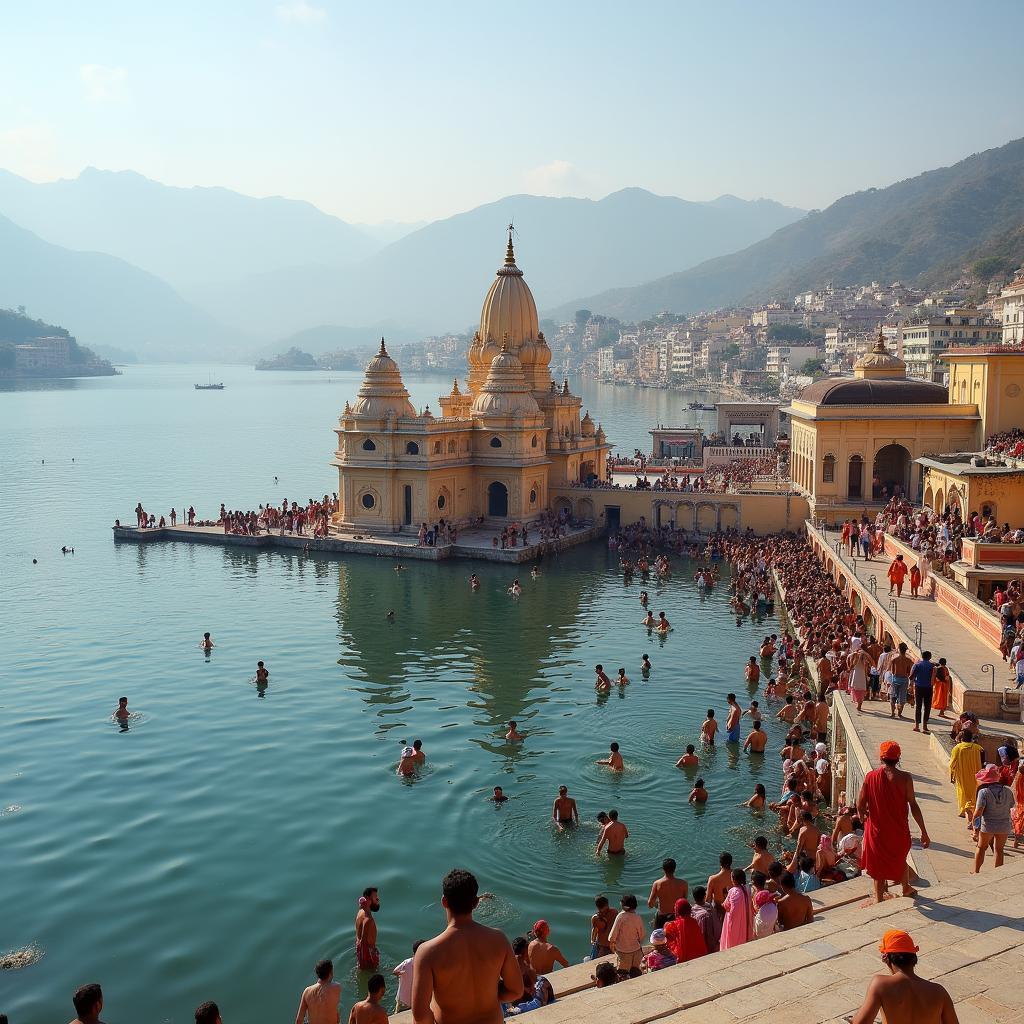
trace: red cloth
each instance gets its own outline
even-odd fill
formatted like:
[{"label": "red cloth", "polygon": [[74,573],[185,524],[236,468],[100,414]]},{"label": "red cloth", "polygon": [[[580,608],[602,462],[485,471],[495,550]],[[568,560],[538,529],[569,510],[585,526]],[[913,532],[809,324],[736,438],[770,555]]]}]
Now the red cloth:
[{"label": "red cloth", "polygon": [[876,880],[899,881],[903,878],[911,845],[911,839],[908,818],[909,807],[903,784],[887,776],[885,768],[879,767],[865,775],[864,785],[868,814],[864,827],[864,836],[860,865],[863,872]]},{"label": "red cloth", "polygon": [[668,947],[676,958],[677,963],[682,963],[703,956],[708,952],[702,931],[699,924],[691,917],[672,919],[666,923],[664,927]]},{"label": "red cloth", "polygon": [[380,954],[377,946],[372,946],[365,940],[359,940],[356,944],[356,955],[357,965],[360,970],[367,971],[376,971],[380,963]]}]

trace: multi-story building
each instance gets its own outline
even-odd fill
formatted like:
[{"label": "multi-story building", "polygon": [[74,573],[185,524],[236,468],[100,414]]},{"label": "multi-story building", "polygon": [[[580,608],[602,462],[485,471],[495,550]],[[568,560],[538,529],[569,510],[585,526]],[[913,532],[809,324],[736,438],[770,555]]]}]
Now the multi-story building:
[{"label": "multi-story building", "polygon": [[785,309],[773,304],[757,310],[752,313],[750,319],[750,324],[757,328],[765,328],[775,325],[783,325],[804,326],[804,313],[800,310]]},{"label": "multi-story building", "polygon": [[973,306],[959,307],[946,307],[942,315],[933,315],[907,320],[901,327],[900,333],[902,357],[906,363],[908,376],[939,383],[943,382],[945,370],[940,358],[951,345],[988,345],[1000,343],[1003,335],[1003,325],[996,320],[981,313]]},{"label": "multi-story building", "polygon": [[1024,344],[1024,272],[1020,272],[1012,282],[1003,289],[993,304],[996,309],[1001,325],[1001,342],[1006,345],[1017,345]]},{"label": "multi-story building", "polygon": [[59,369],[67,366],[70,360],[70,343],[67,337],[54,336],[38,338],[15,347],[15,366],[17,370]]},{"label": "multi-story building", "polygon": [[615,353],[614,347],[610,345],[597,350],[597,372],[600,377],[604,378],[608,378],[612,377],[614,373]]},{"label": "multi-story building", "polygon": [[770,375],[783,379],[791,374],[801,372],[801,368],[807,360],[817,358],[820,354],[818,349],[812,345],[770,344],[767,349],[766,372]]}]

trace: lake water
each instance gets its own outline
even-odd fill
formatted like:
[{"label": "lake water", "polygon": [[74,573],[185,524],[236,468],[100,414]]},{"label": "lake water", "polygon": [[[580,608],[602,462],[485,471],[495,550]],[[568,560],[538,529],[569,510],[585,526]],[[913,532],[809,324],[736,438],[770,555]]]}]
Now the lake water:
[{"label": "lake water", "polygon": [[[669,582],[644,584],[677,628],[663,641],[640,628],[639,581],[625,587],[613,557],[598,543],[550,560],[517,602],[505,594],[513,569],[487,564],[412,562],[401,575],[386,561],[168,544],[114,546],[109,529],[115,517],[130,521],[137,500],[157,514],[192,503],[203,516],[223,501],[243,507],[335,491],[332,425],[360,374],[257,373],[243,367],[139,367],[121,377],[15,386],[0,392],[0,556],[3,656],[0,683],[0,847],[3,851],[0,953],[32,945],[43,957],[35,966],[0,973],[0,1008],[19,1024],[71,1019],[70,992],[88,980],[104,984],[107,1019],[188,1022],[197,1003],[213,997],[230,1021],[290,1019],[316,958],[332,955],[349,1006],[357,985],[351,938],[356,899],[366,884],[381,887],[380,944],[393,1004],[390,968],[443,924],[438,880],[453,865],[469,867],[495,896],[480,915],[514,937],[543,915],[570,961],[585,956],[594,894],[635,891],[642,903],[665,855],[675,856],[691,884],[708,876],[724,846],[739,855],[760,824],[738,807],[759,780],[777,788],[782,730],[771,721],[768,758],[749,758],[721,745],[702,757],[712,801],[697,811],[686,803],[692,777],[673,767],[711,704],[722,712],[729,689],[745,695],[742,664],[774,622],[735,624],[724,586],[703,597],[684,562]],[[580,383],[588,407],[622,449],[649,448],[648,427],[698,416],[681,410],[693,395]],[[615,806],[631,831],[627,859],[610,864],[595,859],[596,811]],[[577,833],[555,834],[548,819],[558,784],[568,784],[586,822]],[[422,738],[429,768],[411,785],[394,775],[400,742]],[[633,681],[623,692],[599,700],[592,687],[594,663],[626,668]],[[415,404],[435,403],[443,377],[406,378]],[[628,767],[619,779],[593,764],[617,738]],[[122,694],[135,714],[125,734],[109,718]],[[503,743],[504,723],[514,717],[529,736],[520,747]],[[272,676],[262,696],[252,682],[257,659],[265,660]],[[485,800],[494,785],[504,786],[511,801],[497,809]],[[228,384],[224,392],[193,391],[211,373]],[[209,659],[197,647],[204,629],[218,645]],[[655,665],[647,682],[638,673],[644,651]],[[474,595],[465,580],[475,568],[484,584]]]}]

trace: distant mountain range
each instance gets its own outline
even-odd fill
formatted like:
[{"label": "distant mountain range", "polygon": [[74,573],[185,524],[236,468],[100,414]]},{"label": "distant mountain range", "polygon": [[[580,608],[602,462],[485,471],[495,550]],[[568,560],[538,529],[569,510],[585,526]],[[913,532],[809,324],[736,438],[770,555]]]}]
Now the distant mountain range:
[{"label": "distant mountain range", "polygon": [[163,280],[113,256],[95,252],[79,252],[52,245],[0,215],[0,308],[25,306],[29,315],[67,326],[80,341],[91,346],[114,346],[135,353],[170,359],[186,359],[209,354],[213,348],[220,352],[238,351],[241,335],[219,324],[206,313],[189,304]]},{"label": "distant mountain range", "polygon": [[[476,320],[483,296],[504,254],[504,225],[516,221],[520,262],[540,303],[557,303],[588,289],[636,283],[749,244],[804,214],[768,200],[745,201],[729,196],[701,204],[629,188],[598,201],[516,195],[410,231],[412,224],[350,225],[303,202],[279,198],[255,199],[221,188],[174,188],[132,173],[87,169],[76,178],[39,185],[0,170],[0,214],[54,246],[77,251],[82,265],[88,253],[112,256],[151,276],[147,296],[160,278],[179,314],[165,319],[162,330],[187,346],[189,333],[204,325],[197,344],[206,350],[219,337],[222,350],[250,338],[253,348],[316,325],[335,325],[339,331],[396,331],[408,337],[467,327]],[[38,277],[26,282],[27,294],[7,299],[67,323],[89,340],[143,351],[156,336],[152,319],[136,324],[139,342],[130,344],[122,325],[104,325],[105,336],[94,335],[94,321],[76,322],[71,297],[40,303],[58,280],[38,257],[32,264]],[[94,283],[114,270],[92,263]],[[142,296],[127,303],[143,311]],[[8,283],[0,282],[0,295],[10,295]]]},{"label": "distant mountain range", "polygon": [[569,317],[576,308],[585,308],[627,320],[642,318],[661,310],[683,313],[773,299],[789,302],[796,293],[834,281],[838,286],[878,280],[931,281],[981,259],[991,250],[1009,263],[1020,249],[1019,228],[1024,221],[1024,139],[971,156],[950,167],[930,171],[882,189],[871,189],[844,197],[823,211],[815,211],[744,249],[637,286],[579,293],[582,297],[547,310],[555,318]]}]

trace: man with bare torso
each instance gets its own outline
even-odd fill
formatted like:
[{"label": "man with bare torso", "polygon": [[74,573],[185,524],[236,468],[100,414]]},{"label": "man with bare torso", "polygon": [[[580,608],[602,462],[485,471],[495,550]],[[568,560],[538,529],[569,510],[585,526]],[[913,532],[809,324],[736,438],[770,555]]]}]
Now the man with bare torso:
[{"label": "man with bare torso", "polygon": [[618,820],[618,811],[613,809],[608,812],[608,821],[603,828],[596,847],[596,852],[599,856],[607,843],[609,856],[625,856],[625,841],[629,834],[625,825]]},{"label": "man with bare torso", "polygon": [[761,722],[754,720],[752,730],[745,739],[743,746],[744,751],[748,750],[753,753],[763,754],[766,746],[768,737],[762,728]]},{"label": "man with bare torso", "polygon": [[380,1004],[385,994],[386,983],[384,977],[376,973],[369,981],[367,998],[354,1004],[350,1012],[348,1024],[386,1024],[389,1016]]},{"label": "man with bare torso", "polygon": [[813,860],[815,856],[821,836],[821,832],[814,823],[814,815],[808,811],[804,811],[800,816],[800,824],[796,848],[788,865],[788,870],[793,873],[801,853],[805,854]]},{"label": "man with bare torso", "polygon": [[720,871],[709,877],[706,888],[708,905],[717,906],[723,902],[728,891],[732,884],[732,872],[733,858],[731,854],[724,851],[720,856]]},{"label": "man with bare torso", "polygon": [[380,955],[376,945],[377,929],[373,914],[380,909],[379,895],[376,887],[367,887],[358,901],[358,910],[355,918],[356,960],[359,969],[376,971],[380,962]]},{"label": "man with bare torso", "polygon": [[455,868],[442,879],[442,901],[448,920],[447,928],[436,937],[425,942],[417,949],[414,962],[412,1010],[414,1024],[500,1024],[503,1018],[501,1004],[517,1002],[523,993],[522,972],[508,941],[500,931],[484,926],[473,920],[472,914],[478,902],[477,879],[467,871]]},{"label": "man with bare torso", "polygon": [[552,812],[552,818],[560,830],[579,824],[579,816],[576,801],[568,796],[567,786],[561,785],[558,791],[558,796],[553,803]]},{"label": "man with bare torso", "polygon": [[797,890],[795,876],[787,870],[781,877],[779,884],[783,895],[777,904],[779,925],[784,931],[813,922],[813,905],[810,898]]},{"label": "man with bare torso", "polygon": [[677,865],[673,858],[667,858],[662,863],[663,876],[655,881],[652,886],[647,904],[649,908],[657,908],[657,927],[661,927],[665,920],[673,915],[676,899],[687,899],[689,890],[688,881],[674,877]]},{"label": "man with bare torso", "polygon": [[323,959],[316,964],[314,970],[318,981],[303,991],[296,1017],[295,1024],[303,1024],[305,1019],[310,1024],[338,1024],[340,1018],[338,1008],[341,995],[341,986],[333,980],[333,962],[329,959]]},{"label": "man with bare torso", "polygon": [[890,975],[874,975],[868,987],[864,1002],[852,1020],[852,1024],[872,1024],[880,1010],[884,1024],[958,1024],[958,1018],[950,995],[941,985],[917,977],[915,971],[918,949],[908,932],[891,929],[885,933],[879,948]]}]

